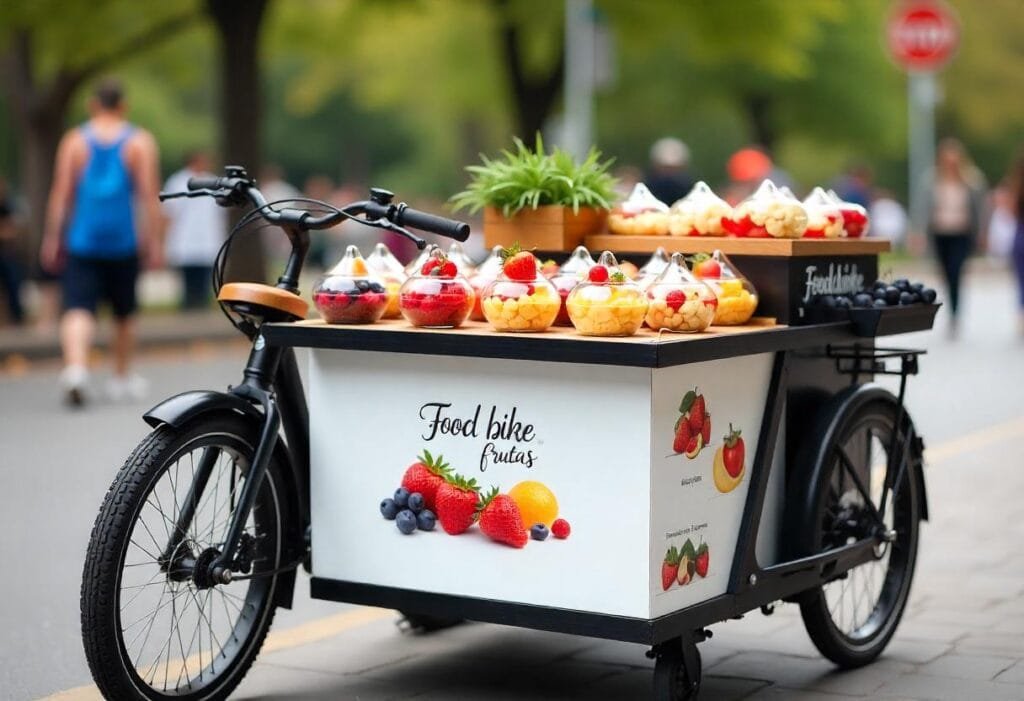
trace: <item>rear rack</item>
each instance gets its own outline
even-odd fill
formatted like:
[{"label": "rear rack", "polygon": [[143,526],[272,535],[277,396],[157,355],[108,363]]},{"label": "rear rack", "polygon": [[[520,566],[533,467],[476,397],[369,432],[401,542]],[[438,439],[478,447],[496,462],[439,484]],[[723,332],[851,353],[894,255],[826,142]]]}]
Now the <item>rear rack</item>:
[{"label": "rear rack", "polygon": [[[826,347],[826,356],[835,360],[837,373],[851,375],[853,384],[863,375],[867,376],[880,374],[901,376],[901,399],[903,394],[903,389],[907,376],[919,374],[918,356],[928,353],[923,349],[889,348],[856,343],[851,345],[830,345]],[[898,367],[891,361],[899,360]]]}]

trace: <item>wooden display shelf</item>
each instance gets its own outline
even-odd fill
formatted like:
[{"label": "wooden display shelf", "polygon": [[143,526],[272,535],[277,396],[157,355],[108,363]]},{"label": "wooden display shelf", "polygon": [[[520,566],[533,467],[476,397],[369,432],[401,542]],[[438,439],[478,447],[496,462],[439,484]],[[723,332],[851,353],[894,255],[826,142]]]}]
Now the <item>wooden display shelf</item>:
[{"label": "wooden display shelf", "polygon": [[652,253],[660,246],[670,253],[677,252],[690,254],[718,249],[727,255],[748,255],[790,257],[875,255],[891,250],[891,242],[885,239],[864,238],[858,239],[785,239],[718,237],[632,236],[626,235],[601,234],[586,237],[585,244],[594,255],[603,250],[610,250],[616,253]]},{"label": "wooden display shelf", "polygon": [[619,338],[582,336],[570,327],[555,327],[540,333],[497,333],[485,322],[468,322],[458,329],[426,329],[414,327],[404,320],[388,320],[366,325],[333,325],[317,320],[263,325],[264,338],[272,345],[471,357],[488,357],[524,360],[648,367],[666,367],[688,363],[834,343],[854,340],[849,322],[843,322],[793,327],[778,325],[768,318],[753,318],[750,324],[739,326],[713,326],[706,332],[694,334],[660,333],[643,328],[636,335]]}]

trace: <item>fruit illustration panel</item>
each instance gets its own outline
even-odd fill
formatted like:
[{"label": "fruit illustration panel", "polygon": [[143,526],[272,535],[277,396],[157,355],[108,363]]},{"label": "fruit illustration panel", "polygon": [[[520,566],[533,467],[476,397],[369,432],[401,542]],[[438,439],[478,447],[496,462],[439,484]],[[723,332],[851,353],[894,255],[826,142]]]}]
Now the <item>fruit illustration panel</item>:
[{"label": "fruit illustration panel", "polygon": [[645,618],[651,613],[649,592],[651,369],[315,349],[311,352],[310,401],[314,576],[330,579],[447,594]]},{"label": "fruit illustration panel", "polygon": [[[652,454],[651,539],[652,616],[660,616],[725,593],[735,549],[767,393],[773,355],[760,354],[654,370],[652,398],[651,450]],[[765,511],[775,509],[775,503],[768,503]]]}]

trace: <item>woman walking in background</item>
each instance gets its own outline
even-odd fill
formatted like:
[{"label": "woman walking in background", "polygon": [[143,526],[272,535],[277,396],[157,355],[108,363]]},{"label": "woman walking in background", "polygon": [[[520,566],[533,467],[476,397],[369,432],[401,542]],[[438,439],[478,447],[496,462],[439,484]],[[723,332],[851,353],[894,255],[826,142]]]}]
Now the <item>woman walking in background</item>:
[{"label": "woman walking in background", "polygon": [[1012,166],[1007,178],[1010,210],[1016,218],[1015,232],[1012,245],[1012,261],[1017,280],[1019,293],[1018,297],[1020,320],[1020,331],[1024,336],[1024,149],[1022,149]]},{"label": "woman walking in background", "polygon": [[981,223],[985,184],[983,176],[970,160],[961,142],[948,137],[938,144],[935,172],[928,201],[928,234],[940,264],[947,286],[949,307],[951,314],[950,336],[957,334],[961,279],[964,265],[976,244]]}]

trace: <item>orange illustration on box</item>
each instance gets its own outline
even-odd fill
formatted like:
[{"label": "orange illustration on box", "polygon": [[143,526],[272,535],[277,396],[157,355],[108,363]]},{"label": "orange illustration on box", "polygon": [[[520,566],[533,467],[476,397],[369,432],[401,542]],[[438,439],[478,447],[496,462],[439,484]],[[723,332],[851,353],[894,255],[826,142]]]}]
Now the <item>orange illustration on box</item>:
[{"label": "orange illustration on box", "polygon": [[475,523],[481,532],[493,541],[517,548],[523,548],[530,539],[544,541],[550,535],[559,540],[568,538],[571,529],[567,520],[558,517],[559,507],[554,493],[543,483],[531,480],[520,482],[503,494],[497,486],[482,494],[474,478],[468,479],[452,470],[441,455],[434,456],[425,449],[422,454],[405,472],[400,486],[393,495],[381,501],[379,509],[383,518],[394,521],[401,534],[410,535],[419,531],[433,531],[438,522],[446,534],[459,535],[469,531]]}]

